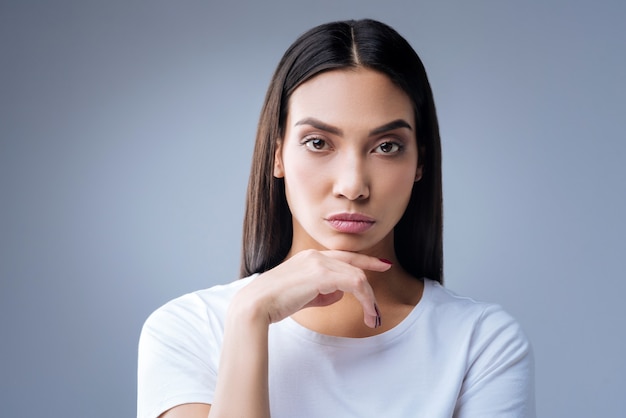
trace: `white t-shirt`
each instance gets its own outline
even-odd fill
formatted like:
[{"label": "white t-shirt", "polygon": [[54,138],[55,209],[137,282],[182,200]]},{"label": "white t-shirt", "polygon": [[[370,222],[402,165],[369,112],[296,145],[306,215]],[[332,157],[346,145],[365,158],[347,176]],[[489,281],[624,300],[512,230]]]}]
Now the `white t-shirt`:
[{"label": "white t-shirt", "polygon": [[[341,417],[406,417],[443,418],[535,417],[533,359],[529,342],[517,322],[497,305],[482,303],[456,295],[435,281],[425,280],[423,297],[407,317],[394,328],[379,335],[365,338],[348,338],[323,335],[307,329],[290,318],[269,326],[269,386],[272,418]],[[236,292],[256,277],[252,277],[188,294],[167,303],[152,314],[143,327],[139,345],[138,390],[138,418],[154,418],[174,406],[186,403],[213,403],[225,317],[228,305]]]}]

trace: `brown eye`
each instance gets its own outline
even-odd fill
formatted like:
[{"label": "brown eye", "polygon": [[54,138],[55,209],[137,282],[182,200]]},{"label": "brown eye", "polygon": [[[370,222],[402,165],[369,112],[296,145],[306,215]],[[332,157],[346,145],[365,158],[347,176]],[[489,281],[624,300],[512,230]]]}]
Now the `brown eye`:
[{"label": "brown eye", "polygon": [[380,152],[386,154],[398,152],[400,148],[399,144],[391,142],[382,142],[377,148]]},{"label": "brown eye", "polygon": [[318,138],[313,138],[306,141],[305,144],[308,148],[315,150],[322,150],[327,147],[326,146],[326,142],[322,139]]}]

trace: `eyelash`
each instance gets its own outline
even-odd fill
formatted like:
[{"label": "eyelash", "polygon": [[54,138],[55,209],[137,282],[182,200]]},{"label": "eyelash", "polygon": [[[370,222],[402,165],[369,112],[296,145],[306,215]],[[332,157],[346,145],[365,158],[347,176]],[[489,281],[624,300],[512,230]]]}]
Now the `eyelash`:
[{"label": "eyelash", "polygon": [[[400,143],[392,141],[384,141],[376,146],[373,150],[381,150],[380,154],[387,155],[396,155],[402,153],[404,149],[404,145]],[[302,143],[306,148],[314,152],[324,151],[328,145],[327,141],[322,138],[318,137],[308,137],[303,140]],[[394,150],[386,152],[383,151],[381,147],[385,146],[390,145]],[[316,147],[316,143],[321,147]]]},{"label": "eyelash", "polygon": [[389,141],[385,141],[378,145],[375,149],[382,149],[381,147],[385,145],[390,145],[396,149],[394,151],[386,152],[382,152],[382,153],[387,155],[394,154],[399,154],[403,151],[404,147],[404,145],[397,142]]},{"label": "eyelash", "polygon": [[[315,152],[323,151],[323,147],[327,145],[327,141],[319,137],[308,137],[303,140],[302,143],[305,147]],[[315,148],[314,142],[322,143],[322,148]]]}]

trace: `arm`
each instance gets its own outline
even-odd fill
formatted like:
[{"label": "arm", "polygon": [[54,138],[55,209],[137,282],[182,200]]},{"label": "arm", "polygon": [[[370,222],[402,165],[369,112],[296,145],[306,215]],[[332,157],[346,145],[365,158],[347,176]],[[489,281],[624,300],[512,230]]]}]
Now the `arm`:
[{"label": "arm", "polygon": [[377,325],[377,316],[374,295],[363,270],[387,271],[390,265],[372,257],[339,251],[322,252],[314,251],[303,251],[272,270],[261,275],[237,294],[230,306],[225,326],[224,339],[214,403],[209,417],[239,416],[265,418],[270,416],[268,381],[268,330],[271,323],[278,322],[305,307],[329,305],[338,301],[346,291],[354,294],[363,306],[365,323],[373,328]]},{"label": "arm", "polygon": [[256,310],[246,309],[243,301],[238,301],[236,296],[229,309],[226,321],[220,366],[220,376],[216,390],[215,397],[218,401],[214,408],[206,404],[185,404],[177,406],[162,414],[159,418],[201,418],[226,416],[259,417],[269,417],[268,382],[267,370],[268,360],[268,333],[269,323],[268,318]]},{"label": "arm", "polygon": [[331,305],[341,299],[345,291],[353,294],[363,307],[364,321],[369,327],[376,327],[377,321],[374,293],[367,280],[364,270],[384,272],[391,266],[375,258],[359,254],[340,251],[326,251],[322,252],[310,250],[299,253],[273,269],[261,274],[238,292],[230,303],[225,321],[219,368],[212,405],[202,404],[187,404],[175,406],[161,416],[165,418],[174,418],[178,417],[193,418],[245,416],[249,418],[270,416],[268,385],[268,332],[270,324],[281,320],[306,307]]},{"label": "arm", "polygon": [[268,341],[269,317],[259,309],[248,309],[242,297],[238,293],[230,307],[226,324],[215,397],[215,406],[211,412],[210,417],[240,416],[245,417],[270,417],[268,389]]},{"label": "arm", "polygon": [[162,414],[160,418],[186,418],[229,417],[235,416],[248,417],[270,417],[268,393],[268,333],[269,323],[267,315],[262,315],[258,310],[246,309],[243,301],[237,301],[242,298],[236,296],[230,306],[225,326],[219,377],[215,395],[216,403],[214,408],[206,404],[185,404],[177,406]]},{"label": "arm", "polygon": [[211,406],[206,404],[199,404],[194,403],[190,404],[185,404],[177,406],[162,414],[159,418],[207,418],[211,408]]}]

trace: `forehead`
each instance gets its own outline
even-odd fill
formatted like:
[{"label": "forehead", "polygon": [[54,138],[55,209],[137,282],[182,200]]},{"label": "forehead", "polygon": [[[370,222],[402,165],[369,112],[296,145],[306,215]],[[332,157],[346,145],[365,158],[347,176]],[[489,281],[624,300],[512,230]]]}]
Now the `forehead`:
[{"label": "forehead", "polygon": [[320,74],[300,85],[292,94],[289,101],[288,116],[288,125],[292,125],[302,118],[309,117],[314,117],[336,126],[355,127],[359,126],[364,128],[381,125],[395,119],[404,119],[414,128],[414,118],[412,102],[406,93],[396,85],[385,74],[366,68],[330,70]]}]

